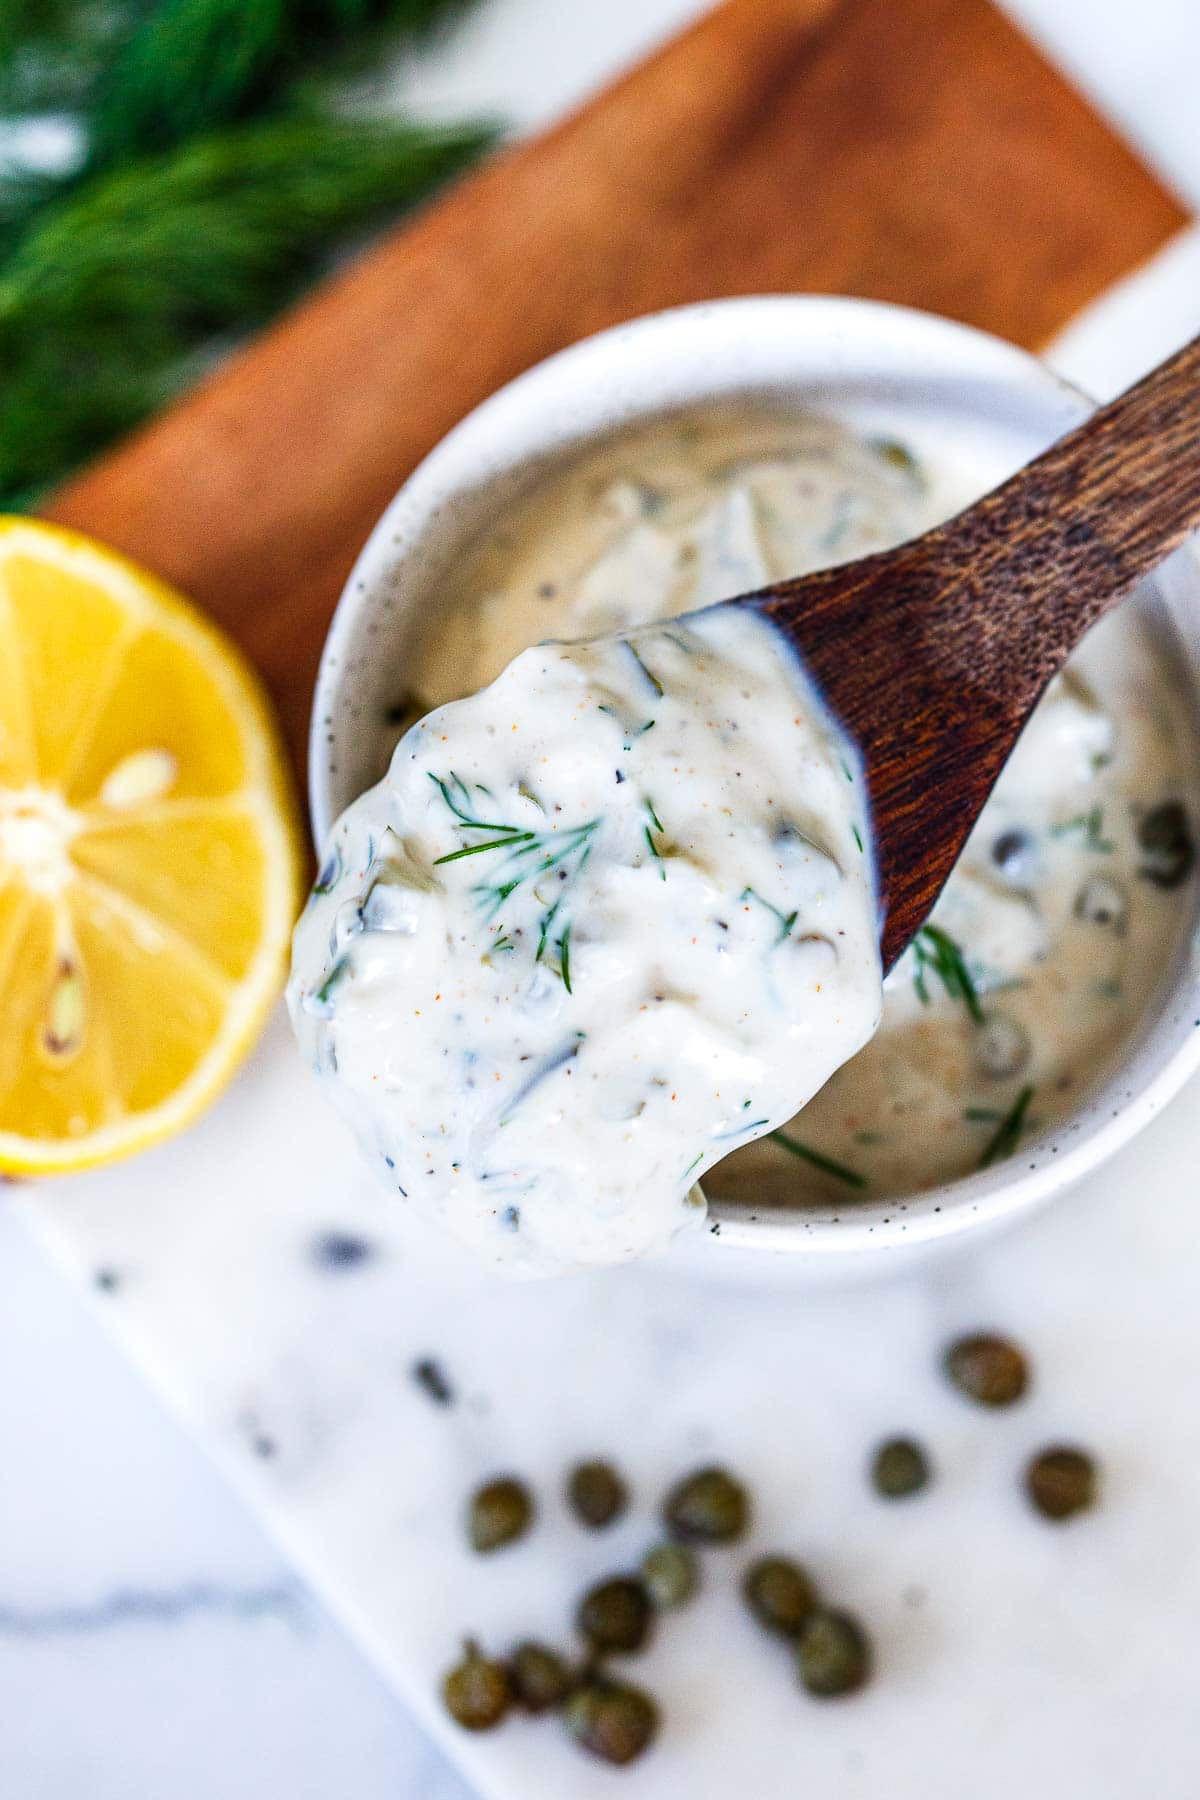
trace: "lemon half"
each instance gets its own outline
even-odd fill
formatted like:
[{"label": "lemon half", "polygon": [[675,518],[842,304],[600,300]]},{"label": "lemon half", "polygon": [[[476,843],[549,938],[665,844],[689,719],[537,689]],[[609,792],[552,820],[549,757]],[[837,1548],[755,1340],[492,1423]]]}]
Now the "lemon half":
[{"label": "lemon half", "polygon": [[300,879],[299,833],[288,768],[264,693],[238,651],[178,595],[137,567],[77,534],[24,518],[0,519],[0,1170],[31,1174],[80,1169],[129,1154],[189,1124],[223,1087],[254,1040],[281,983]]}]

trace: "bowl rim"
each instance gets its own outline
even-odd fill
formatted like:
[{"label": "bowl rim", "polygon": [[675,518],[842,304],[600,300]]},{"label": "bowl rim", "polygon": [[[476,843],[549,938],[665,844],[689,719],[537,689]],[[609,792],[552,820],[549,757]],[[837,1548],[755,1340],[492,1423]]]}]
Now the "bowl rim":
[{"label": "bowl rim", "polygon": [[[792,364],[775,372],[776,389],[795,388],[801,351],[814,370],[823,355],[833,375],[911,384],[922,366],[963,384],[981,380],[1010,397],[1016,419],[1036,402],[1061,410],[1063,428],[1084,418],[1095,403],[1036,356],[974,327],[889,303],[830,296],[767,295],[706,302],[653,313],[583,339],[517,376],[465,416],[416,467],[383,512],[348,576],[325,642],[315,690],[309,742],[310,820],[318,848],[333,822],[335,758],[325,724],[346,709],[352,640],[362,617],[396,576],[429,526],[472,481],[489,480],[548,456],[565,455],[614,431],[685,406],[737,395],[769,396],[771,379],[712,381],[653,399],[651,391],[664,370],[698,357],[720,368],[720,354],[740,343],[787,341]],[[913,1245],[945,1243],[1019,1217],[1077,1183],[1124,1145],[1157,1114],[1200,1064],[1200,986],[1193,958],[1184,952],[1174,980],[1164,985],[1136,1043],[1078,1109],[1015,1156],[996,1166],[913,1194],[793,1209],[752,1207],[707,1191],[709,1218],[719,1229],[707,1241],[732,1248],[814,1258],[855,1256],[864,1263]],[[586,398],[587,427],[563,412],[564,397]],[[504,445],[525,435],[525,449],[506,457]],[[638,404],[639,371],[650,386]],[[616,374],[635,385],[624,391]]]}]

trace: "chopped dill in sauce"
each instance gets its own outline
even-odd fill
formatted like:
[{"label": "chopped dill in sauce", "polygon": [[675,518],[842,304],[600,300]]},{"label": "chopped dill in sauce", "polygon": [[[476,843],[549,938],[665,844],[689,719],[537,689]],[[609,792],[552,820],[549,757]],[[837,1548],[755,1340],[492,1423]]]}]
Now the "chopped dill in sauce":
[{"label": "chopped dill in sauce", "polygon": [[983,1011],[977,989],[960,946],[948,932],[936,924],[928,923],[917,932],[912,945],[914,960],[914,989],[924,1005],[930,1004],[931,996],[927,979],[932,975],[939,979],[945,992],[950,998],[962,1001],[975,1025],[983,1023]]},{"label": "chopped dill in sauce", "polygon": [[865,1189],[867,1184],[866,1178],[862,1174],[845,1164],[816,1150],[782,1130],[775,1130],[769,1134],[773,1142],[777,1143],[790,1154],[836,1180],[856,1189]]},{"label": "chopped dill in sauce", "polygon": [[1011,1109],[1001,1119],[983,1151],[978,1166],[980,1170],[986,1170],[995,1163],[1011,1156],[1018,1147],[1025,1126],[1027,1113],[1035,1092],[1033,1085],[1026,1085],[1021,1090]]},{"label": "chopped dill in sauce", "polygon": [[1086,848],[1099,854],[1112,854],[1116,846],[1112,839],[1104,835],[1104,808],[1099,803],[1087,811],[1051,827],[1051,837],[1060,838],[1077,833]]}]

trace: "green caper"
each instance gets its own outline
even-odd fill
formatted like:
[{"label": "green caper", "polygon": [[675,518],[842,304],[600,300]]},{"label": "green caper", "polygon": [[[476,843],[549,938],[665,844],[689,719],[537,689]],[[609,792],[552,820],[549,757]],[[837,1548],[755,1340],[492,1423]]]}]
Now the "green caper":
[{"label": "green caper", "polygon": [[595,1649],[610,1651],[636,1651],[643,1645],[649,1632],[652,1616],[650,1597],[644,1584],[635,1577],[616,1577],[598,1584],[583,1596],[577,1610],[577,1624],[581,1633]]},{"label": "green caper", "polygon": [[641,1755],[649,1746],[657,1731],[659,1719],[656,1703],[643,1690],[600,1676],[594,1676],[570,1694],[563,1708],[562,1717],[567,1730],[579,1745],[596,1757],[613,1764],[624,1765]]},{"label": "green caper", "polygon": [[903,1498],[919,1492],[927,1485],[930,1475],[929,1459],[923,1447],[912,1438],[898,1437],[881,1443],[874,1453],[871,1464],[871,1480],[877,1492],[886,1498]]},{"label": "green caper", "polygon": [[626,1485],[612,1465],[602,1461],[591,1461],[576,1465],[569,1477],[567,1491],[569,1504],[582,1523],[592,1529],[603,1528],[617,1519],[625,1510],[628,1498]]},{"label": "green caper", "polygon": [[908,476],[915,482],[919,482],[921,477],[920,465],[910,449],[898,440],[882,437],[870,440],[872,447],[881,459],[899,472]]},{"label": "green caper", "polygon": [[500,1477],[481,1486],[472,1497],[469,1510],[469,1534],[472,1547],[478,1552],[487,1553],[514,1541],[524,1534],[532,1521],[534,1510],[532,1498],[526,1486],[515,1477]]},{"label": "green caper", "polygon": [[671,1609],[685,1604],[694,1594],[698,1585],[699,1571],[696,1555],[683,1544],[663,1543],[651,1549],[643,1559],[641,1571],[643,1582],[653,1605],[660,1610]]},{"label": "green caper", "polygon": [[805,1621],[817,1608],[818,1597],[815,1585],[805,1570],[791,1560],[776,1556],[769,1556],[756,1561],[747,1571],[743,1584],[743,1592],[749,1608],[760,1624],[773,1633],[790,1638],[798,1635]]},{"label": "green caper", "polygon": [[1098,1485],[1098,1474],[1094,1458],[1077,1447],[1055,1446],[1041,1452],[1030,1461],[1025,1474],[1026,1491],[1035,1509],[1045,1517],[1054,1521],[1063,1521],[1094,1504]]},{"label": "green caper", "polygon": [[980,1333],[962,1337],[951,1344],[944,1354],[943,1366],[950,1380],[967,1397],[988,1407],[1003,1407],[1018,1401],[1027,1389],[1029,1377],[1027,1361],[1022,1351],[1011,1341],[995,1334]]},{"label": "green caper", "polygon": [[508,1673],[503,1663],[484,1656],[477,1643],[469,1639],[464,1647],[463,1660],[446,1674],[442,1686],[443,1699],[447,1710],[459,1725],[470,1731],[489,1730],[499,1724],[509,1709],[511,1696]]},{"label": "green caper", "polygon": [[1137,824],[1137,841],[1145,859],[1139,867],[1139,874],[1162,889],[1172,889],[1181,885],[1191,873],[1196,859],[1195,847],[1187,812],[1179,801],[1167,801],[1149,810]]},{"label": "green caper", "polygon": [[510,1686],[514,1700],[529,1713],[536,1714],[557,1708],[566,1698],[573,1684],[571,1672],[565,1660],[546,1646],[532,1641],[526,1641],[517,1646],[510,1656],[508,1668]]},{"label": "green caper", "polygon": [[711,1544],[731,1542],[743,1536],[748,1526],[750,1509],[747,1491],[731,1474],[719,1467],[707,1467],[689,1474],[670,1490],[664,1504],[664,1520],[672,1536],[685,1542]]},{"label": "green caper", "polygon": [[801,1682],[810,1693],[819,1697],[836,1697],[855,1691],[866,1682],[870,1669],[870,1652],[868,1640],[858,1621],[851,1614],[818,1607],[809,1615],[800,1631],[796,1647],[797,1667]]}]

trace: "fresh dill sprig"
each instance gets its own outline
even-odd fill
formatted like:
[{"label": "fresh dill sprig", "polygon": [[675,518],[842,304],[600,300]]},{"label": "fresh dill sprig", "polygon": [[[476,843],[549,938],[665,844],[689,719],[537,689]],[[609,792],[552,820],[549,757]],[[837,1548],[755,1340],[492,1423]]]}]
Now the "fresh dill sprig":
[{"label": "fresh dill sprig", "polygon": [[739,897],[739,901],[753,900],[774,916],[779,926],[779,942],[785,940],[789,935],[798,917],[798,909],[786,915],[778,908],[758,894],[752,887],[745,887]]},{"label": "fresh dill sprig", "polygon": [[10,120],[36,116],[73,114],[90,100],[100,75],[143,10],[137,0],[5,0],[0,7],[0,116]]},{"label": "fresh dill sprig", "polygon": [[0,128],[49,119],[54,128],[53,155],[37,162],[47,135],[8,131],[0,158],[0,509],[32,506],[46,487],[202,374],[216,353],[288,302],[342,240],[419,198],[474,157],[495,133],[481,126],[428,126],[353,113],[332,87],[347,52],[370,47],[379,58],[382,32],[418,34],[472,0],[0,0]]},{"label": "fresh dill sprig", "polygon": [[[651,854],[660,864],[664,864],[663,854],[654,840],[654,833],[665,835],[664,828],[658,817],[652,801],[647,797],[645,803],[650,822],[644,829],[645,838]],[[666,869],[664,865],[660,869],[661,878],[666,881]]]},{"label": "fresh dill sprig", "polygon": [[39,216],[0,268],[0,501],[36,490],[160,404],[197,372],[193,354],[202,341],[261,322],[296,290],[329,240],[416,196],[475,156],[485,138],[479,130],[282,119],[233,128],[171,154],[97,178]]},{"label": "fresh dill sprig", "polygon": [[419,36],[455,10],[463,10],[466,0],[160,0],[152,7],[126,5],[134,18],[96,83],[90,111],[90,168],[107,168],[139,156],[173,148],[189,139],[275,108],[301,78],[327,66],[330,58],[383,29]]},{"label": "fresh dill sprig", "polygon": [[631,641],[627,639],[622,639],[623,645],[646,680],[659,698],[663,697],[665,691],[662,683],[659,679],[648,667]]},{"label": "fresh dill sprig", "polygon": [[1058,838],[1078,834],[1082,835],[1084,847],[1099,854],[1111,854],[1116,848],[1113,840],[1104,836],[1103,829],[1104,812],[1102,806],[1096,804],[1087,813],[1078,815],[1051,828],[1051,837]]},{"label": "fresh dill sprig", "polygon": [[507,848],[519,843],[532,841],[536,835],[531,832],[514,831],[500,838],[470,845],[435,859],[434,866],[438,866],[501,848]]},{"label": "fresh dill sprig", "polygon": [[931,998],[928,983],[929,974],[937,975],[947,995],[964,1003],[973,1022],[978,1025],[983,1023],[983,1012],[976,987],[960,947],[954,938],[942,928],[933,924],[925,924],[912,939],[915,962],[914,986],[919,999],[929,1005]]},{"label": "fresh dill sprig", "polygon": [[[491,821],[481,820],[473,816],[473,811],[463,810],[473,808],[470,791],[458,775],[452,771],[445,780],[429,771],[429,778],[439,790],[445,803],[461,824],[471,829],[508,833],[517,832],[519,828]],[[488,791],[477,784],[477,791],[490,798]]]},{"label": "fresh dill sprig", "polygon": [[861,1190],[867,1186],[866,1178],[859,1172],[814,1149],[782,1130],[775,1130],[769,1134],[770,1138],[791,1154],[824,1173],[850,1187]]},{"label": "fresh dill sprig", "polygon": [[633,740],[643,735],[655,727],[656,720],[650,719],[636,726],[632,726],[626,723],[614,707],[602,702],[598,704],[598,711],[612,718],[619,728],[624,739],[623,750],[628,753],[632,748]]},{"label": "fresh dill sprig", "polygon": [[1034,1088],[1030,1085],[1023,1087],[1009,1112],[1004,1115],[981,1155],[978,1166],[980,1170],[985,1170],[996,1162],[1007,1158],[1013,1154],[1017,1148],[1023,1131],[1027,1112],[1034,1096]]},{"label": "fresh dill sprig", "polygon": [[[435,859],[434,866],[454,863],[466,857],[499,852],[504,853],[496,871],[497,880],[478,882],[472,890],[487,920],[494,920],[513,893],[566,863],[566,881],[553,902],[540,914],[535,963],[543,960],[570,887],[588,860],[593,835],[601,822],[599,818],[562,830],[540,832],[477,818],[470,788],[453,772],[445,778],[430,773],[430,778],[455,820],[458,832],[484,831],[496,834],[486,841],[466,844]],[[572,992],[570,956],[571,922],[563,916],[558,938],[559,971],[568,993]],[[506,934],[494,948],[512,945]],[[492,797],[476,783],[475,791]]]}]

